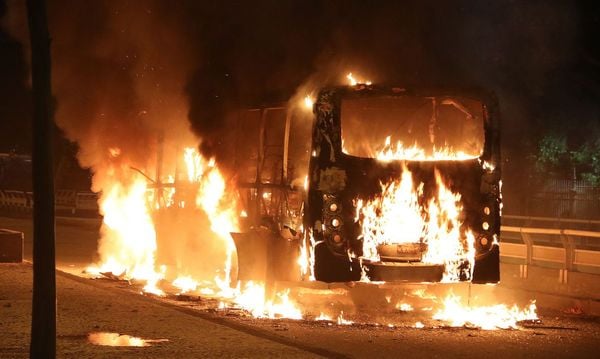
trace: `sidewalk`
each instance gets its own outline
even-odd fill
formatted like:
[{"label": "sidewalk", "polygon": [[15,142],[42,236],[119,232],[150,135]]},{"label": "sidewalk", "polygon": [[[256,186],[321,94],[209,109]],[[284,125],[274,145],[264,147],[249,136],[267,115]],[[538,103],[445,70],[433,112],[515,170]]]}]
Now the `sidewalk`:
[{"label": "sidewalk", "polygon": [[[57,302],[58,309],[57,332],[57,357],[64,358],[147,358],[252,357],[264,358],[273,357],[314,357],[314,354],[217,324],[153,302],[142,296],[104,288],[73,279],[59,272],[57,276]],[[0,358],[28,358],[31,315],[31,296],[32,268],[30,264],[0,264],[0,350]],[[147,347],[116,347],[92,345],[87,341],[90,332],[115,332],[148,339],[168,339],[167,342],[154,343]]]}]

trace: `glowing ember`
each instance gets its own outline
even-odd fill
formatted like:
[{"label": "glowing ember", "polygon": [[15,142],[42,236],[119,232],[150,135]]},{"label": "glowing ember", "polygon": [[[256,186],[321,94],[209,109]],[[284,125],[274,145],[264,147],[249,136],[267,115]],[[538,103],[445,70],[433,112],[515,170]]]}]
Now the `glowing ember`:
[{"label": "glowing ember", "polygon": [[137,337],[116,333],[101,332],[96,332],[88,334],[88,340],[91,344],[105,346],[128,347],[144,347],[149,346],[153,343],[168,342],[168,339],[144,339]]},{"label": "glowing ember", "polygon": [[[424,245],[426,249],[422,255],[422,262],[432,264],[445,264],[444,281],[457,281],[463,274],[467,279],[471,279],[471,271],[474,260],[474,237],[470,231],[462,231],[459,218],[462,208],[459,194],[453,194],[443,182],[439,173],[435,172],[437,194],[424,206],[420,205],[420,199],[423,195],[423,184],[414,185],[411,172],[404,166],[400,180],[381,185],[382,193],[370,201],[356,200],[356,215],[355,220],[361,224],[363,244],[363,257],[373,261],[379,261],[378,247],[381,245],[404,244]],[[467,269],[460,267],[466,261],[471,264]]]},{"label": "glowing ember", "polygon": [[424,324],[421,322],[419,321],[415,323],[414,328],[418,328],[419,329],[424,328]]}]

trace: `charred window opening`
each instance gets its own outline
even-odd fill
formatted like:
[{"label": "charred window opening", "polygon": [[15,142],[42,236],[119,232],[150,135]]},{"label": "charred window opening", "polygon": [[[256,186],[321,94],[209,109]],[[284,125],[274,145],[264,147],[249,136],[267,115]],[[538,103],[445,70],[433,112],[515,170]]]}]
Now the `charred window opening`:
[{"label": "charred window opening", "polygon": [[366,158],[376,158],[382,160],[459,160],[479,157],[484,149],[483,107],[480,102],[465,98],[446,97],[386,96],[384,97],[365,97],[343,99],[341,106],[341,122],[343,150],[346,154]]}]

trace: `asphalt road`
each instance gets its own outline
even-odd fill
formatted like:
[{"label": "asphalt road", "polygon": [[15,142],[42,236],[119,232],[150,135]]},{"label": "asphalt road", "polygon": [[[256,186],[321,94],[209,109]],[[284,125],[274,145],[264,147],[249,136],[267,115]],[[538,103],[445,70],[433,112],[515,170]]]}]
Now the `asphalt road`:
[{"label": "asphalt road", "polygon": [[[260,319],[251,318],[238,310],[218,310],[214,301],[203,298],[187,301],[140,295],[139,287],[123,282],[87,279],[64,273],[58,273],[59,357],[310,357],[314,356],[337,357],[414,357],[451,358],[455,357],[568,358],[597,358],[600,339],[600,322],[598,318],[543,309],[543,302],[539,313],[543,323],[516,330],[489,331],[465,328],[448,328],[433,322],[425,322],[425,329],[413,328],[413,318],[398,322],[393,329],[384,325],[363,324],[341,325],[331,322]],[[0,333],[0,358],[25,357],[27,352],[30,299],[30,271],[28,265],[12,267],[3,264],[0,268]],[[57,261],[62,268],[71,269],[88,264],[95,256],[97,226],[90,223],[62,223],[57,226]],[[143,348],[125,348],[101,347],[89,344],[86,337],[92,331],[111,331],[149,338],[170,339],[166,342]],[[26,235],[25,250],[28,257],[31,252],[31,231],[29,221],[1,218],[0,227],[24,231]]]}]

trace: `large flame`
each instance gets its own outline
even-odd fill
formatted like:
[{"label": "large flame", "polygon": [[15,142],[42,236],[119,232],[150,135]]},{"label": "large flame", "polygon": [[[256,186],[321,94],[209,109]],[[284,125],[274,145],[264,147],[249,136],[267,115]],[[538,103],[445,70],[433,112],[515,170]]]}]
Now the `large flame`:
[{"label": "large flame", "polygon": [[[156,234],[149,209],[147,184],[146,180],[139,175],[133,174],[128,184],[118,181],[116,176],[104,189],[100,202],[100,211],[103,216],[103,223],[101,229],[102,238],[98,249],[101,259],[101,264],[97,267],[89,267],[88,272],[99,273],[109,273],[127,279],[137,279],[146,281],[145,291],[157,294],[162,294],[161,290],[156,287],[156,283],[164,277],[164,273],[158,272],[155,264],[156,240]],[[114,173],[114,169],[108,173]]]},{"label": "large flame", "polygon": [[204,159],[193,147],[189,147],[184,149],[184,159],[186,166],[188,181],[193,182],[199,182],[204,171]]},{"label": "large flame", "polygon": [[[111,175],[105,181],[99,202],[101,213],[104,217],[101,232],[102,237],[99,244],[100,266],[87,268],[89,272],[108,273],[127,279],[135,279],[147,282],[146,291],[160,293],[155,284],[165,277],[165,267],[156,263],[156,230],[152,217],[152,211],[160,206],[170,207],[173,203],[176,189],[174,185],[167,189],[163,203],[156,203],[153,190],[148,189],[147,180],[136,172],[130,170],[124,165],[125,170],[119,171],[110,167],[106,172]],[[215,165],[214,160],[206,160],[193,148],[185,148],[183,156],[186,166],[188,182],[198,183],[197,206],[207,214],[211,224],[211,228],[224,242],[230,258],[234,247],[229,233],[237,229],[236,204],[229,198],[225,201],[225,182],[221,173]],[[229,258],[225,266],[228,274],[230,264]],[[174,180],[174,175],[167,175],[170,181]]]},{"label": "large flame", "polygon": [[200,186],[196,200],[196,205],[201,208],[208,214],[210,222],[210,229],[219,236],[224,243],[227,257],[224,266],[222,277],[214,278],[221,290],[227,292],[230,285],[231,277],[232,260],[235,249],[235,245],[229,233],[237,231],[237,206],[228,201],[224,201],[226,194],[226,186],[225,181],[220,171],[216,167],[213,159],[208,164],[210,170],[206,175]]},{"label": "large flame", "polygon": [[429,161],[452,160],[464,160],[478,158],[480,154],[472,154],[454,150],[448,146],[437,148],[434,145],[431,152],[426,152],[424,148],[419,147],[416,143],[411,146],[405,146],[401,141],[397,141],[394,145],[391,140],[391,136],[387,136],[383,146],[375,150],[375,158],[381,161],[387,162],[395,160],[406,160]]},{"label": "large flame", "polygon": [[461,304],[461,298],[451,293],[443,301],[444,307],[437,312],[432,318],[442,321],[453,327],[472,326],[486,330],[503,329],[518,329],[518,321],[533,320],[537,320],[536,307],[535,302],[531,302],[524,310],[515,305],[510,308],[503,304],[499,304],[487,306],[470,306]]},{"label": "large flame", "polygon": [[298,266],[299,265],[301,277],[307,279],[311,281],[315,280],[314,268],[315,258],[315,247],[316,243],[312,233],[312,229],[309,228],[307,234],[307,238],[301,242],[300,253],[297,262]]},{"label": "large flame", "polygon": [[238,281],[236,288],[228,288],[227,292],[221,291],[218,295],[222,300],[219,305],[219,308],[227,308],[231,305],[245,310],[255,317],[260,318],[277,318],[300,319],[304,318],[302,312],[295,302],[289,298],[290,289],[287,289],[277,292],[272,296],[268,296],[264,283],[249,281],[243,284]]},{"label": "large flame", "polygon": [[370,200],[357,199],[355,220],[360,223],[362,230],[361,234],[363,242],[363,257],[373,261],[379,261],[378,246],[393,244],[409,244],[424,245],[425,249],[422,259],[424,263],[445,265],[444,281],[457,281],[463,275],[470,279],[470,271],[466,272],[462,265],[466,261],[472,265],[474,260],[474,237],[470,231],[461,229],[460,215],[462,208],[459,194],[452,193],[444,183],[438,171],[434,171],[437,189],[435,196],[429,200],[425,206],[421,205],[423,193],[423,183],[415,186],[411,173],[405,165],[400,179],[381,185],[381,194]]},{"label": "large flame", "polygon": [[[223,308],[231,305],[244,309],[256,317],[302,319],[306,310],[295,303],[288,288],[277,292],[266,289],[265,283],[233,281],[231,270],[235,247],[230,233],[238,230],[238,216],[248,215],[236,204],[234,193],[213,159],[205,159],[194,147],[184,149],[181,160],[185,165],[184,191],[195,190],[195,201],[184,203],[177,184],[177,173],[165,173],[166,182],[157,181],[158,187],[149,188],[147,179],[124,163],[118,168],[107,168],[99,204],[103,219],[99,249],[100,263],[89,271],[99,273],[110,273],[119,278],[143,281],[145,292],[164,295],[165,282],[168,278],[179,293],[196,293],[220,298]],[[473,235],[461,222],[461,195],[452,192],[436,170],[435,175],[435,192],[432,198],[423,198],[424,183],[415,183],[411,172],[404,166],[401,178],[381,185],[381,194],[370,200],[356,199],[356,219],[362,226],[363,258],[379,261],[378,244],[422,243],[426,245],[422,262],[445,265],[444,281],[453,281],[470,276],[474,258]],[[209,221],[209,228],[226,254],[225,259],[211,283],[189,275],[187,271],[176,269],[158,261],[157,230],[153,217],[156,211],[171,206],[182,208],[196,207],[185,215],[203,211]],[[519,320],[535,319],[535,304],[524,310],[499,305],[477,308],[462,305],[457,297],[449,296],[433,318],[454,326],[473,325],[486,329],[515,328]],[[448,148],[429,155],[413,148],[392,147],[390,138],[376,156],[381,161],[396,159],[449,159],[464,158],[465,154],[454,154]],[[301,247],[298,261],[304,278],[314,281],[314,251],[315,241],[309,228]],[[126,162],[118,148],[111,148],[107,153],[112,160]],[[339,325],[353,324],[342,312],[336,317]],[[414,310],[409,303],[398,303],[398,309],[402,311]],[[322,314],[317,319],[332,319]]]},{"label": "large flame", "polygon": [[[221,241],[221,246],[225,249],[226,259],[214,280],[213,286],[216,291],[205,284],[202,285],[192,276],[179,273],[167,273],[167,266],[156,262],[157,252],[156,228],[151,211],[174,205],[177,192],[174,175],[167,175],[168,187],[163,190],[163,202],[157,201],[155,194],[156,190],[149,190],[146,178],[124,166],[124,171],[119,172],[120,176],[111,176],[105,183],[99,203],[103,215],[102,236],[98,250],[100,257],[100,265],[88,267],[87,271],[93,274],[110,273],[116,277],[124,279],[133,279],[145,282],[144,292],[159,295],[165,295],[158,283],[168,277],[175,278],[171,284],[179,290],[179,294],[197,291],[209,295],[215,294],[231,301],[237,306],[247,310],[255,316],[272,318],[281,317],[301,319],[303,315],[288,296],[288,291],[279,292],[272,297],[266,297],[264,284],[250,282],[242,285],[238,282],[236,287],[231,287],[231,278],[232,261],[235,249],[230,233],[238,230],[238,218],[239,210],[232,191],[227,189],[226,181],[213,159],[208,160],[198,153],[194,147],[184,148],[183,155],[187,184],[183,187],[198,186],[194,205],[205,213],[210,223],[210,229]],[[117,156],[121,153],[114,149],[108,153],[112,157]],[[182,201],[176,205],[181,208],[190,206]],[[107,173],[114,174],[116,170],[110,169]]]}]

